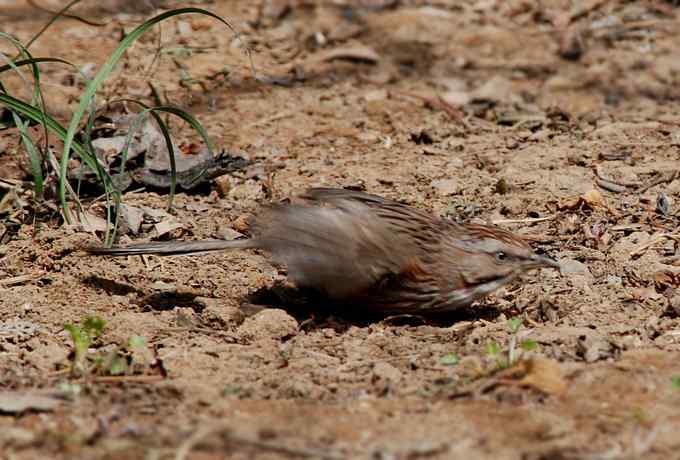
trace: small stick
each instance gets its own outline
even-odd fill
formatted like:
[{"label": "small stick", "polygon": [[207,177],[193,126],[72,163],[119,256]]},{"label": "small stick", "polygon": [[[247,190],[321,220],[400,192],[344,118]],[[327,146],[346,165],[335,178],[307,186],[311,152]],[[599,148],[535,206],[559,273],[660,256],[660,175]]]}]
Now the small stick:
[{"label": "small stick", "polygon": [[629,256],[632,257],[639,255],[643,253],[648,249],[658,243],[666,239],[671,239],[679,243],[680,243],[680,234],[661,234],[661,235],[642,245],[630,252]]},{"label": "small stick", "polygon": [[284,111],[273,115],[269,117],[262,118],[242,127],[245,128],[251,128],[256,127],[261,125],[265,125],[271,122],[290,117],[295,113],[292,111]]},{"label": "small stick", "polygon": [[615,183],[605,179],[602,179],[598,177],[595,181],[597,185],[606,190],[616,193],[622,193],[626,190],[625,186]]},{"label": "small stick", "polygon": [[651,188],[661,184],[672,182],[678,175],[679,171],[677,170],[668,175],[661,174],[658,178],[654,180],[650,183],[648,185],[640,187],[636,192],[640,194],[645,192]]},{"label": "small stick", "polygon": [[491,221],[493,225],[506,224],[519,224],[534,223],[552,220],[557,216],[553,215],[549,216],[537,218],[513,219],[500,219]]},{"label": "small stick", "polygon": [[45,272],[39,272],[41,273],[27,275],[23,275],[2,279],[0,279],[0,286],[10,286],[24,283],[25,282],[34,280],[44,276]]},{"label": "small stick", "polygon": [[96,377],[89,379],[83,379],[96,383],[122,383],[126,382],[133,383],[152,383],[161,381],[166,379],[166,377],[159,375],[134,375],[130,376],[104,376]]}]

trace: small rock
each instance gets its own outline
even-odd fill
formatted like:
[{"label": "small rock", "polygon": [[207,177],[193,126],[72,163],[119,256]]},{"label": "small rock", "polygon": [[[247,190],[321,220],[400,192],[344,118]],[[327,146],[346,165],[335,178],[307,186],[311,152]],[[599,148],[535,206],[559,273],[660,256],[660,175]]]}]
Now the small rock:
[{"label": "small rock", "polygon": [[193,300],[204,309],[201,310],[201,319],[207,323],[212,323],[222,327],[238,325],[242,324],[246,316],[242,310],[236,306],[225,304],[219,299],[203,297],[197,297]]},{"label": "small rock", "polygon": [[254,338],[263,337],[279,340],[296,335],[298,331],[298,324],[296,320],[286,312],[280,309],[265,309],[246,319],[237,331],[243,335]]},{"label": "small rock", "polygon": [[130,300],[127,296],[123,295],[112,295],[109,299],[112,304],[123,305],[128,305],[130,304]]},{"label": "small rock", "polygon": [[454,179],[441,179],[432,181],[431,186],[438,191],[441,195],[446,196],[452,195],[459,194],[461,190],[459,183]]},{"label": "small rock", "polygon": [[229,190],[228,195],[229,198],[235,201],[256,200],[262,196],[262,187],[260,183],[252,180],[234,186]]},{"label": "small rock", "polygon": [[583,336],[585,337],[577,342],[577,347],[584,360],[588,363],[592,363],[601,359],[605,359],[612,356],[612,346],[605,338],[595,339]]},{"label": "small rock", "polygon": [[518,102],[519,96],[514,93],[512,82],[507,78],[497,75],[488,80],[478,88],[472,92],[472,100],[496,101],[507,104]]},{"label": "small rock", "polygon": [[594,281],[594,277],[586,265],[573,259],[560,259],[559,262],[561,266],[560,270],[561,274],[571,279],[572,283],[582,286],[591,286]]},{"label": "small rock", "polygon": [[588,267],[584,264],[580,262],[573,259],[560,259],[561,270],[562,274],[583,274],[590,273]]},{"label": "small rock", "polygon": [[180,37],[184,38],[188,38],[189,37],[193,34],[193,29],[191,23],[187,21],[186,21],[181,20],[176,22],[177,30],[178,33]]},{"label": "small rock", "polygon": [[158,291],[169,291],[173,292],[177,290],[177,285],[173,283],[168,283],[161,281],[157,281],[157,282],[152,283],[151,288]]},{"label": "small rock", "polygon": [[609,275],[606,280],[606,283],[611,286],[622,286],[622,278],[618,276],[613,275]]},{"label": "small rock", "polygon": [[402,378],[402,372],[387,362],[381,361],[374,364],[373,370],[374,377],[394,383],[399,382]]},{"label": "small rock", "polygon": [[244,237],[245,235],[233,229],[226,227],[221,227],[217,232],[220,238],[224,239],[229,241]]},{"label": "small rock", "polygon": [[379,89],[377,90],[371,90],[364,93],[363,97],[365,101],[369,102],[376,101],[380,101],[384,100],[388,98],[388,94],[387,90],[383,89]]}]

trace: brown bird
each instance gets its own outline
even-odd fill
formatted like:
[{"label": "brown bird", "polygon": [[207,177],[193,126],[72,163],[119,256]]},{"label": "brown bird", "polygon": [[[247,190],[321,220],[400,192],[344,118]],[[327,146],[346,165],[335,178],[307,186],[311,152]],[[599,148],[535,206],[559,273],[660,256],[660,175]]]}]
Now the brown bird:
[{"label": "brown bird", "polygon": [[273,261],[287,265],[289,279],[301,288],[310,288],[324,293],[331,299],[360,304],[379,312],[425,314],[451,311],[466,306],[490,293],[530,269],[542,267],[559,268],[559,264],[552,259],[536,254],[526,242],[509,232],[494,226],[458,224],[403,204],[370,194],[342,189],[312,188],[300,196],[299,203],[273,205],[264,209],[253,221],[251,239],[158,242],[111,248],[97,247],[86,249],[90,254],[116,256],[150,254],[163,256],[192,254],[235,249],[262,249],[271,253]]}]

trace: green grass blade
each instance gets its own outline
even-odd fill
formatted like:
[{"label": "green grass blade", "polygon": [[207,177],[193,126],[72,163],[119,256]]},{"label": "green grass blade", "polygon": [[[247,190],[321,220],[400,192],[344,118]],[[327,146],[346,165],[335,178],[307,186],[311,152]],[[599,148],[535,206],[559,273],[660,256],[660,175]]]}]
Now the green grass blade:
[{"label": "green grass blade", "polygon": [[57,58],[43,57],[36,58],[32,58],[14,62],[13,65],[8,64],[6,65],[0,66],[0,74],[14,67],[20,67],[26,65],[30,65],[45,62],[52,62],[61,63],[73,66],[73,64],[65,60]]},{"label": "green grass blade", "polygon": [[[59,197],[66,221],[70,224],[71,220],[66,201],[66,186],[65,181],[70,153],[76,132],[85,113],[100,86],[111,73],[127,49],[144,33],[157,23],[174,16],[192,13],[207,15],[216,19],[224,24],[238,36],[233,26],[228,22],[215,14],[203,9],[188,7],[165,12],[152,18],[136,28],[125,37],[103,65],[98,73],[86,88],[81,98],[79,105],[70,121],[64,142],[64,147],[60,167]],[[249,51],[246,47],[246,52],[250,58]],[[254,70],[251,59],[251,66]]]},{"label": "green grass blade", "polygon": [[44,178],[42,168],[41,156],[33,141],[28,134],[28,122],[23,122],[16,112],[12,112],[15,124],[19,130],[22,142],[28,154],[34,183],[35,195],[35,200],[41,200],[44,192]]},{"label": "green grass blade", "polygon": [[[133,134],[138,130],[141,125],[141,121],[148,112],[154,117],[164,137],[168,151],[171,173],[171,184],[168,203],[168,209],[171,209],[174,196],[176,192],[176,163],[174,150],[166,123],[162,119],[158,114],[160,112],[168,113],[179,117],[185,121],[201,135],[211,157],[214,157],[214,148],[204,127],[195,117],[186,111],[174,106],[164,106],[148,107],[142,102],[130,99],[122,99],[115,102],[127,102],[137,104],[145,108],[137,117],[130,130],[122,153],[121,172],[122,173],[127,160],[127,156],[128,148],[131,142]],[[204,171],[197,175],[197,179],[203,175]]]},{"label": "green grass blade", "polygon": [[[16,98],[4,93],[0,93],[0,105],[5,105],[11,109],[20,113],[38,123],[44,122],[49,131],[53,133],[63,140],[67,133],[66,129],[53,118],[43,112],[38,108]],[[72,147],[75,152],[86,160],[86,164],[91,168],[96,171],[98,162],[87,162],[91,159],[87,156],[84,147],[79,143],[73,140]]]}]

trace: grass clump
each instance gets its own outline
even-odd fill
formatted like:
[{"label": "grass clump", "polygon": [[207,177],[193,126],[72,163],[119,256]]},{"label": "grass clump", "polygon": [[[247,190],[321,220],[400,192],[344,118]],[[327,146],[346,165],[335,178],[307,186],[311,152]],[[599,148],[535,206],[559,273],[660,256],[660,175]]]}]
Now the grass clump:
[{"label": "grass clump", "polygon": [[[48,57],[33,57],[27,48],[59,17],[67,15],[66,10],[76,4],[77,0],[69,3],[34,37],[24,45],[13,37],[0,33],[0,38],[8,41],[19,50],[15,58],[4,56],[7,65],[0,66],[0,74],[10,71],[16,72],[27,86],[31,83],[21,72],[21,67],[28,66],[31,70],[33,84],[31,101],[24,101],[11,94],[0,84],[0,105],[10,115],[3,117],[4,127],[17,127],[23,146],[29,157],[34,184],[34,196],[37,203],[48,197],[45,188],[49,177],[55,178],[50,182],[56,184],[54,193],[58,202],[58,209],[66,224],[78,223],[80,218],[72,212],[80,213],[82,209],[79,199],[79,185],[72,185],[68,179],[73,157],[81,164],[94,173],[107,201],[107,221],[113,224],[113,215],[117,217],[123,190],[118,189],[112,179],[113,172],[96,155],[90,141],[97,105],[96,98],[101,86],[111,75],[128,49],[148,31],[158,24],[173,17],[190,14],[199,14],[213,18],[222,23],[240,40],[238,33],[228,21],[207,10],[191,7],[175,9],[158,14],[127,33],[90,80],[83,76],[84,88],[72,117],[65,123],[50,116],[44,102],[40,84],[41,66],[47,63],[60,63],[78,67],[64,60]],[[167,207],[171,207],[176,185],[176,169],[174,153],[167,123],[159,114],[169,114],[184,120],[200,134],[209,152],[213,156],[213,147],[203,126],[191,114],[177,107],[166,105],[147,106],[144,102],[135,100],[143,108],[139,116],[151,115],[162,131],[168,152],[171,172],[171,184]],[[44,131],[45,145],[35,145],[27,134],[30,125],[39,125]],[[48,132],[58,137],[63,143],[63,149],[60,155],[56,155],[47,144]],[[105,231],[105,242],[111,243],[113,225]],[[127,147],[122,154],[121,173],[125,166]],[[254,70],[248,47],[244,48],[254,75]],[[128,146],[134,130],[132,128],[128,140]]]}]

